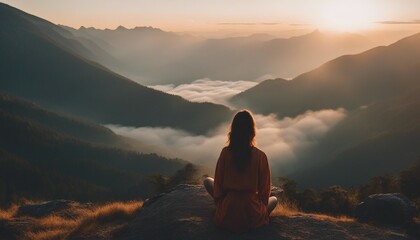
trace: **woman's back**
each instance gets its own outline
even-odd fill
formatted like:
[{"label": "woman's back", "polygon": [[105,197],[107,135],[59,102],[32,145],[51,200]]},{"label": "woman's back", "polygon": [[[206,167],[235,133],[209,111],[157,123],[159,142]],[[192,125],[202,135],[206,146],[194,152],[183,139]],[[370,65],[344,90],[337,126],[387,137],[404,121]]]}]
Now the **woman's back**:
[{"label": "woman's back", "polygon": [[217,225],[237,232],[241,232],[261,226],[268,223],[268,217],[267,206],[271,188],[270,175],[270,171],[266,155],[256,147],[252,147],[250,162],[242,169],[238,169],[233,160],[233,153],[226,146],[221,153],[217,163],[214,182],[214,190],[213,195],[215,199],[217,208],[216,207],[215,221]]}]

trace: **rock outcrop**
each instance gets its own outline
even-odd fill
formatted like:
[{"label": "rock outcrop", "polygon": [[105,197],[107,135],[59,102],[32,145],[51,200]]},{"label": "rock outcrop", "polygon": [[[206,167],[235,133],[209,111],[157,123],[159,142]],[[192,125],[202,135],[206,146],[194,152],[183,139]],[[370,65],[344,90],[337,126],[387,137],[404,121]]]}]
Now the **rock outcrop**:
[{"label": "rock outcrop", "polygon": [[287,216],[281,215],[271,217],[270,224],[259,229],[243,234],[234,234],[218,228],[213,225],[212,219],[215,209],[214,203],[212,199],[207,193],[204,187],[196,185],[180,185],[170,191],[153,198],[146,201],[143,207],[133,221],[129,224],[127,228],[117,239],[134,239],[198,239],[202,240],[213,239],[411,239],[401,230],[387,230],[350,220],[342,221],[342,220],[314,215],[299,213],[291,214]]},{"label": "rock outcrop", "polygon": [[364,222],[382,223],[389,224],[405,225],[413,221],[413,218],[417,216],[418,212],[416,205],[403,195],[399,193],[388,193],[386,194],[377,194],[371,195],[363,202],[356,207],[355,212],[355,216],[359,221]]},{"label": "rock outcrop", "polygon": [[[213,200],[207,193],[203,186],[195,185],[179,185],[168,192],[145,201],[142,208],[140,201],[132,202],[99,204],[81,203],[65,200],[56,200],[19,206],[7,216],[0,214],[0,240],[52,239],[103,240],[114,239],[123,240],[186,239],[198,239],[202,240],[213,239],[221,240],[228,239],[246,239],[251,240],[268,239],[341,239],[420,239],[419,231],[413,229],[419,229],[420,224],[416,221],[411,232],[408,228],[387,226],[381,227],[368,225],[349,218],[339,219],[323,215],[311,214],[276,209],[270,218],[270,224],[261,228],[242,234],[236,234],[215,227],[212,220],[215,209]],[[281,194],[281,189],[274,189],[273,194],[277,195]]]}]

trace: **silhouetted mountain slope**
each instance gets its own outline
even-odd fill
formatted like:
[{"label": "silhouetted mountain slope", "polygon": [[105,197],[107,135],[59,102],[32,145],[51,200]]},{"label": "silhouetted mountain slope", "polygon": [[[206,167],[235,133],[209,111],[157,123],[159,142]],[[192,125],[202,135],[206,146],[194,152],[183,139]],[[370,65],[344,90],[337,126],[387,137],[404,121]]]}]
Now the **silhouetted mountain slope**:
[{"label": "silhouetted mountain slope", "polygon": [[352,112],[330,132],[324,138],[308,155],[300,171],[292,175],[296,180],[308,186],[325,186],[338,183],[348,186],[365,182],[371,177],[388,173],[392,174],[403,169],[420,157],[419,141],[420,137],[420,95],[420,87],[401,97],[372,104],[363,109]]},{"label": "silhouetted mountain slope", "polygon": [[53,112],[47,111],[41,108],[35,104],[30,102],[21,100],[11,96],[0,93],[0,110],[11,115],[29,120],[44,127],[60,133],[69,136],[91,142],[113,145],[119,145],[123,144],[123,140],[109,129],[100,125],[89,122],[79,119],[61,116]]},{"label": "silhouetted mountain slope", "polygon": [[191,103],[179,97],[166,94],[140,85],[110,71],[99,65],[82,58],[78,55],[60,47],[59,40],[63,36],[57,36],[53,39],[45,34],[40,30],[39,26],[21,15],[19,11],[1,3],[0,8],[0,50],[2,54],[0,61],[0,68],[2,80],[0,84],[1,91],[37,102],[43,106],[56,111],[78,115],[102,123],[109,123],[133,126],[167,126],[184,129],[194,132],[204,132],[216,126],[230,117],[230,112],[226,107],[208,103]]},{"label": "silhouetted mountain slope", "polygon": [[[93,49],[97,52],[102,51],[105,55],[105,51],[98,48],[93,45],[88,48],[75,39],[75,36],[69,31],[46,20],[30,14],[24,12],[18,9],[9,6],[5,4],[0,3],[0,8],[7,9],[10,13],[31,23],[46,37],[62,48],[70,51],[88,59],[95,60],[97,55],[90,50]],[[107,59],[112,58],[108,54]],[[6,18],[2,20],[7,21]]]},{"label": "silhouetted mountain slope", "polygon": [[351,185],[366,182],[370,177],[387,173],[391,173],[401,170],[420,156],[419,142],[420,136],[420,80],[420,34],[416,34],[389,46],[376,48],[358,55],[344,56],[325,64],[319,68],[304,74],[291,81],[281,80],[268,80],[234,97],[233,101],[243,106],[248,106],[256,112],[269,113],[273,112],[281,116],[293,116],[303,113],[308,110],[315,110],[344,107],[348,110],[347,117],[338,124],[315,146],[300,155],[299,162],[295,168],[296,172],[291,176],[304,186],[325,186],[333,184]]},{"label": "silhouetted mountain slope", "polygon": [[186,162],[176,159],[167,159],[154,154],[143,154],[94,144],[57,133],[23,117],[9,114],[0,109],[0,159],[0,182],[1,204],[14,201],[20,198],[42,199],[49,198],[64,198],[77,199],[85,201],[101,201],[115,199],[128,199],[140,196],[145,197],[151,190],[148,180],[148,176],[157,173],[169,175],[182,167]]},{"label": "silhouetted mountain slope", "polygon": [[289,82],[281,79],[266,81],[234,97],[232,101],[243,107],[249,107],[256,112],[267,113],[273,112],[281,116],[295,116],[309,110],[316,110],[343,107],[347,109],[354,109],[374,102],[381,99],[401,95],[404,91],[420,84],[418,77],[420,73],[420,34],[417,34],[386,47],[378,47],[357,55],[346,55],[331,61],[312,71],[301,75]]},{"label": "silhouetted mountain slope", "polygon": [[[121,68],[104,63],[111,69],[139,82],[151,85],[160,84],[175,84],[188,83],[198,79],[207,78],[230,81],[237,80],[254,80],[268,74],[290,78],[310,70],[329,60],[344,54],[355,53],[368,49],[374,45],[361,35],[347,33],[343,34],[329,34],[316,31],[306,35],[285,39],[270,39],[253,35],[246,37],[238,37],[219,39],[205,39],[163,31],[159,29],[148,27],[139,27],[132,29],[127,29],[122,26],[114,30],[107,29],[103,30],[91,28],[84,28],[76,29],[66,28],[76,36],[90,39],[99,45],[113,56],[125,64]],[[102,44],[105,40],[109,44]]]}]

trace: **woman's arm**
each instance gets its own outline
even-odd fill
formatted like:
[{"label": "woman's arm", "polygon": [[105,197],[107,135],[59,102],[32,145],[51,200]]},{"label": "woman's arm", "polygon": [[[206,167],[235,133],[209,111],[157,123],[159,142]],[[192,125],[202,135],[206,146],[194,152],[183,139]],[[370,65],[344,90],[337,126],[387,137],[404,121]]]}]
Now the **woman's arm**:
[{"label": "woman's arm", "polygon": [[267,157],[265,153],[262,153],[262,156],[260,160],[259,173],[259,196],[263,204],[267,205],[268,204],[268,200],[271,192],[271,180],[270,169]]},{"label": "woman's arm", "polygon": [[215,200],[216,204],[224,197],[225,193],[223,187],[224,160],[226,153],[225,154],[226,149],[224,147],[221,152],[217,162],[215,173],[214,185],[213,196]]}]

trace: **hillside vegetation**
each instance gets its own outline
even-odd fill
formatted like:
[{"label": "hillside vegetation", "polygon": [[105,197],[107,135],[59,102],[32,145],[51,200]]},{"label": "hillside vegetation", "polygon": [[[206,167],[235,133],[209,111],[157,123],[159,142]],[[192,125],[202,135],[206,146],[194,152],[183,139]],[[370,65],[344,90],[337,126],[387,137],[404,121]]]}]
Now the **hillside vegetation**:
[{"label": "hillside vegetation", "polygon": [[8,96],[0,95],[0,205],[5,205],[25,199],[42,199],[63,198],[81,201],[102,201],[114,199],[130,199],[147,196],[153,192],[148,177],[154,174],[172,174],[183,167],[187,162],[177,159],[169,159],[153,154],[145,154],[118,148],[114,144],[116,140],[119,144],[119,137],[103,127],[69,118],[44,110],[33,104]]},{"label": "hillside vegetation", "polygon": [[178,96],[169,95],[138,84],[120,75],[114,73],[104,67],[85,58],[69,47],[62,47],[67,41],[61,32],[71,33],[63,29],[54,34],[50,32],[55,30],[57,26],[4,4],[0,4],[0,50],[2,54],[0,61],[0,68],[1,74],[0,91],[36,102],[42,106],[55,111],[83,117],[102,124],[117,124],[127,126],[142,126],[179,128],[196,133],[204,133],[230,118],[231,111],[226,107],[209,103],[192,103]]}]

